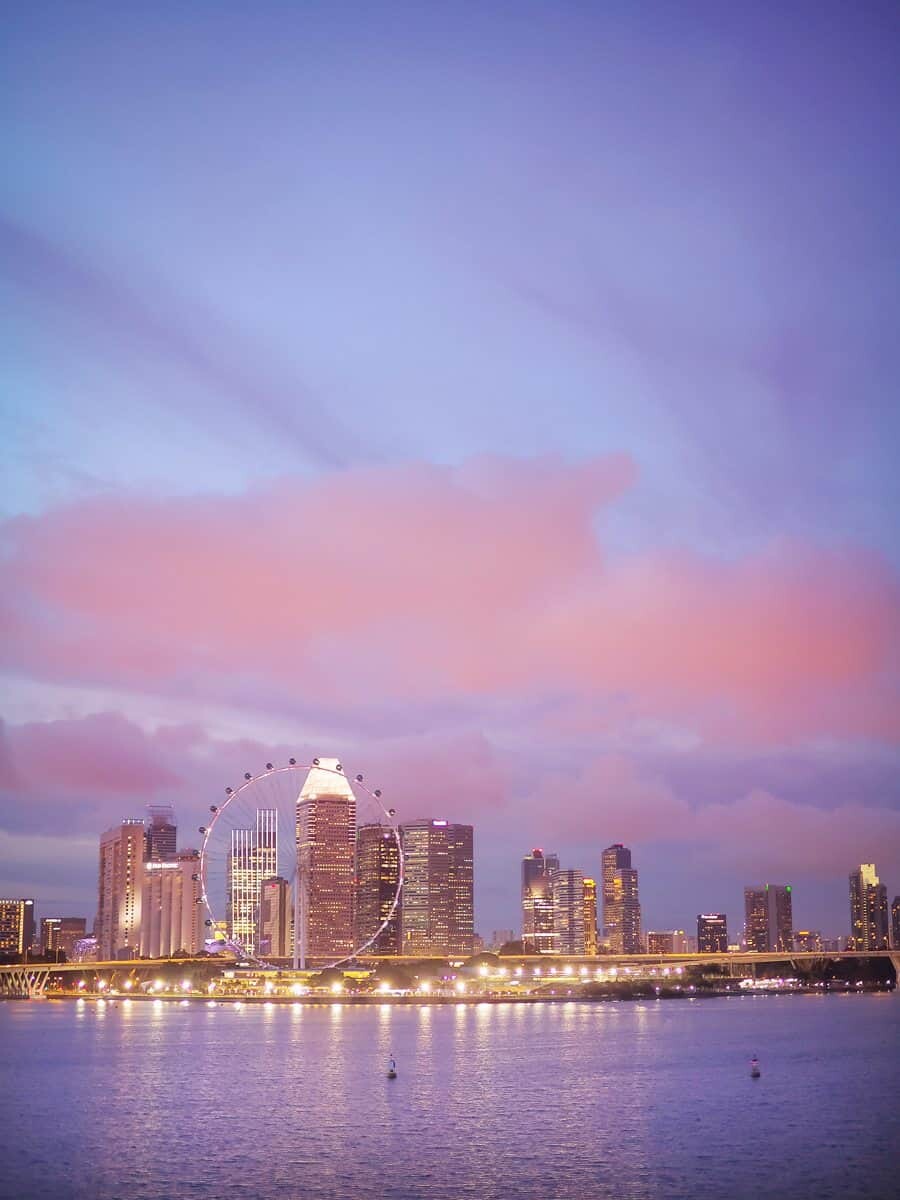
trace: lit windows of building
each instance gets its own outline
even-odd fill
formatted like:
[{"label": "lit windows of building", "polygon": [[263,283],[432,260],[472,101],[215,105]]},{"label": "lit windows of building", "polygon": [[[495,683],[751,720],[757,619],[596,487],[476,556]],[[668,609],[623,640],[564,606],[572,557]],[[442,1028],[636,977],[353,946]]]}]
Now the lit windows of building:
[{"label": "lit windows of building", "polygon": [[823,949],[823,945],[821,935],[819,931],[799,930],[794,932],[793,939],[793,948],[795,952],[816,953],[821,953]]},{"label": "lit windows of building", "polygon": [[641,952],[641,914],[638,889],[638,872],[632,868],[631,850],[619,842],[604,849],[601,858],[603,939],[608,941],[610,951],[615,954],[635,954]]},{"label": "lit windows of building", "polygon": [[892,948],[900,950],[900,896],[895,896],[891,906],[891,926]]},{"label": "lit windows of building", "polygon": [[583,882],[583,914],[585,937],[585,946],[584,953],[588,955],[596,955],[599,949],[598,937],[597,885],[593,878],[584,877]]},{"label": "lit windows of building", "polygon": [[261,885],[258,922],[258,953],[265,958],[290,958],[293,953],[293,898],[291,885],[284,877],[274,876],[263,881]]},{"label": "lit windows of building", "polygon": [[397,836],[392,828],[378,824],[368,824],[360,827],[357,834],[356,861],[356,895],[354,943],[357,948],[365,946],[370,954],[393,955],[400,953],[400,929],[401,913],[400,902],[397,898],[400,874],[400,852]]},{"label": "lit windows of building", "polygon": [[874,864],[863,864],[849,876],[851,935],[848,948],[858,950],[882,950],[888,948],[888,911],[886,886],[880,883]]},{"label": "lit windows of building", "polygon": [[227,864],[226,887],[226,915],[229,937],[251,954],[255,953],[258,912],[261,885],[264,880],[277,874],[278,843],[277,809],[257,809],[255,828],[232,828]]},{"label": "lit windows of building", "polygon": [[728,946],[726,914],[717,913],[713,914],[700,914],[697,918],[697,948],[699,953],[707,953],[718,954],[727,952]]},{"label": "lit windows of building", "polygon": [[196,956],[203,948],[203,918],[199,852],[190,849],[177,852],[174,861],[154,860],[145,862],[143,877],[141,936],[140,947],[142,957],[170,957],[178,952]]},{"label": "lit windows of building", "polygon": [[744,888],[745,920],[745,946],[748,951],[764,952],[770,949],[769,939],[768,907],[765,887],[749,886]]},{"label": "lit windows of building", "polygon": [[406,823],[400,828],[404,859],[404,878],[400,929],[402,953],[406,955],[471,955],[474,941],[474,896],[473,827],[440,819],[424,819]]},{"label": "lit windows of building", "polygon": [[647,936],[647,952],[650,954],[659,954],[661,955],[674,953],[674,931],[648,931]]},{"label": "lit windows of building", "polygon": [[584,908],[584,877],[582,871],[574,869],[561,869],[556,874],[554,882],[553,909],[554,931],[556,936],[555,949],[561,954],[581,955],[585,954]]},{"label": "lit windows of building", "polygon": [[44,955],[56,955],[67,961],[74,961],[75,944],[86,936],[86,919],[74,917],[48,917],[41,920],[41,944]]},{"label": "lit windows of building", "polygon": [[177,831],[174,809],[168,805],[147,805],[147,821],[145,829],[145,846],[144,853],[146,861],[174,861],[176,855]]},{"label": "lit windows of building", "polygon": [[556,876],[559,871],[559,859],[557,854],[545,854],[541,848],[536,848],[522,860],[522,941],[532,946],[539,952],[553,952],[557,949],[554,925],[554,887]]},{"label": "lit windows of building", "polygon": [[145,830],[143,818],[125,819],[121,824],[108,830],[101,836],[98,889],[98,909],[95,931],[97,938],[100,961],[135,957],[139,954],[145,841]]},{"label": "lit windows of building", "polygon": [[305,891],[306,930],[300,929],[300,944],[306,955],[316,957],[337,957],[350,954],[354,948],[354,925],[353,920],[356,832],[356,798],[337,760],[322,758],[311,768],[298,798],[296,812],[296,835],[301,886]]},{"label": "lit windows of building", "polygon": [[17,899],[0,899],[0,956],[14,958],[24,958],[31,949],[34,938],[34,899]]}]

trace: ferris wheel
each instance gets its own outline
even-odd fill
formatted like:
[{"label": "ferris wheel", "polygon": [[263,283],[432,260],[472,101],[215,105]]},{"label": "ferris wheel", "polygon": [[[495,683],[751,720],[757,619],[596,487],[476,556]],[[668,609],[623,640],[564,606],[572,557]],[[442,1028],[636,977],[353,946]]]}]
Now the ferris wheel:
[{"label": "ferris wheel", "polygon": [[255,962],[289,958],[295,968],[306,968],[309,958],[321,965],[336,965],[369,950],[396,951],[398,909],[403,880],[403,854],[395,810],[384,805],[380,789],[369,789],[360,773],[350,778],[337,759],[315,758],[308,764],[292,758],[284,766],[268,762],[258,775],[247,771],[240,782],[226,788],[223,803],[210,805],[210,822],[198,830],[202,836],[199,877],[209,940]]}]

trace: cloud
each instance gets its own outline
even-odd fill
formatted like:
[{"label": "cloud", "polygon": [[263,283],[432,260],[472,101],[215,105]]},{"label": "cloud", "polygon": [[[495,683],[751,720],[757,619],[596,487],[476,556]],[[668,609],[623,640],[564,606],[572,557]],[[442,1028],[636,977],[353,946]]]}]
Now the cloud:
[{"label": "cloud", "polygon": [[485,710],[557,696],[580,706],[580,722],[595,711],[604,726],[655,722],[714,743],[818,737],[895,739],[899,731],[900,585],[882,558],[862,550],[781,542],[735,560],[711,559],[688,551],[607,557],[594,525],[635,477],[629,459],[611,456],[574,465],[551,456],[540,460],[477,459],[456,468],[416,465],[358,469],[314,480],[284,479],[239,496],[168,499],[106,494],[33,517],[16,517],[0,527],[7,583],[3,596],[6,670],[40,680],[92,683],[282,711],[304,704],[371,715],[385,709],[471,705]]}]

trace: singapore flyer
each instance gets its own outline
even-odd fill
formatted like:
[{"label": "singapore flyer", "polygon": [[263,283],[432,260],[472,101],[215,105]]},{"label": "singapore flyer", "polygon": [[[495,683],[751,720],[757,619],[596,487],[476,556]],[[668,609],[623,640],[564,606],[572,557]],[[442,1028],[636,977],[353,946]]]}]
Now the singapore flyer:
[{"label": "singapore flyer", "polygon": [[292,758],[285,765],[268,762],[260,773],[246,772],[242,779],[226,787],[220,804],[210,804],[208,825],[201,826],[200,878],[203,904],[206,908],[207,948],[232,951],[241,959],[306,969],[308,965],[333,966],[364,953],[398,953],[398,908],[403,881],[403,852],[394,810],[385,806],[379,789],[369,789],[360,773],[350,777],[336,758],[315,758],[307,764]]}]

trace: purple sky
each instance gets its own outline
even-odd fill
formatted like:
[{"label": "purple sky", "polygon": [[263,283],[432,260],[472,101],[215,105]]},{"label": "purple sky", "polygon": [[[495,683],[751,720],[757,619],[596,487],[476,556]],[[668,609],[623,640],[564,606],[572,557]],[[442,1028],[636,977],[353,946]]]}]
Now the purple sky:
[{"label": "purple sky", "polygon": [[172,799],[189,830],[232,777],[279,754],[335,754],[395,796],[400,816],[443,815],[476,823],[479,930],[518,924],[518,859],[537,843],[590,872],[611,840],[632,844],[648,928],[690,926],[699,910],[725,910],[737,934],[744,883],[792,881],[797,925],[846,932],[846,873],[873,859],[892,896],[900,891],[900,537],[898,533],[900,322],[900,12],[895,4],[462,4],[44,5],[8,14],[0,110],[8,167],[0,186],[4,313],[3,684],[0,778],[0,893],[34,895],[41,910],[93,915],[98,832],[148,803]]}]

